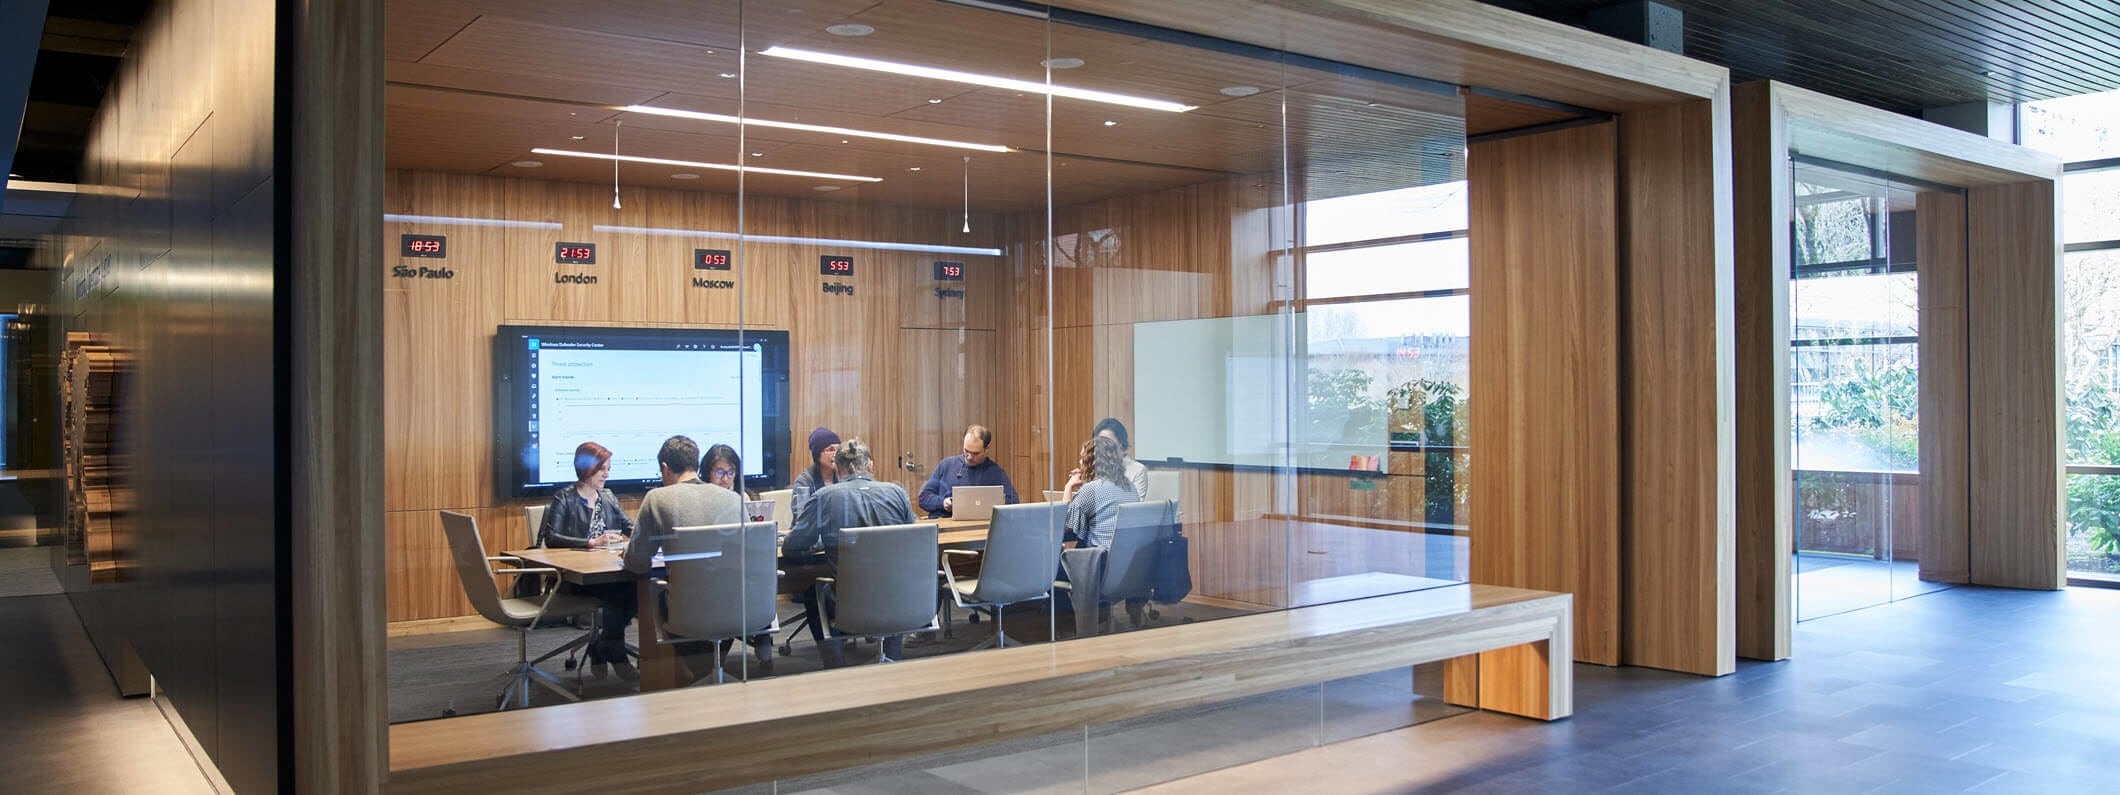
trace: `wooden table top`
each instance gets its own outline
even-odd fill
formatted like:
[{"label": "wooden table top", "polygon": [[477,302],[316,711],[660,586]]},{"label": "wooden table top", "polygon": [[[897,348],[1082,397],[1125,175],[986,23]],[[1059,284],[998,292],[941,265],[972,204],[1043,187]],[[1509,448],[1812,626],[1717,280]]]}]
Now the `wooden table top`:
[{"label": "wooden table top", "polygon": [[[624,574],[620,546],[602,549],[572,549],[538,548],[506,551],[501,554],[518,558],[533,566],[549,567],[588,578],[614,577]],[[943,518],[919,521],[938,525],[938,547],[960,547],[982,544],[986,539],[991,522]]]}]

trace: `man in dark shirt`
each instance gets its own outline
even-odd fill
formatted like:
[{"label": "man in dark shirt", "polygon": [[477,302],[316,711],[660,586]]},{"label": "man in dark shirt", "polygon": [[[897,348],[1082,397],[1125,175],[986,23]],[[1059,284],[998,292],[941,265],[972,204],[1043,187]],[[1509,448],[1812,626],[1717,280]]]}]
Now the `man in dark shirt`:
[{"label": "man in dark shirt", "polygon": [[955,488],[962,486],[1002,486],[1006,504],[1015,504],[1020,501],[1011,481],[1001,466],[988,455],[993,433],[985,426],[971,425],[963,438],[963,455],[949,457],[940,462],[921,490],[918,501],[921,509],[927,511],[930,518],[945,517],[953,514],[954,506],[952,495]]},{"label": "man in dark shirt", "polygon": [[[859,439],[848,439],[839,445],[836,454],[837,482],[816,491],[803,515],[797,519],[782,548],[791,578],[801,576],[797,571],[810,568],[810,576],[831,576],[817,572],[818,568],[828,572],[835,561],[841,529],[908,524],[913,522],[910,500],[904,489],[893,483],[875,481],[872,477],[872,459],[868,446]],[[823,619],[814,587],[798,591],[814,639],[826,668],[843,666],[843,653],[837,640],[827,641],[823,636]],[[897,660],[902,652],[902,636],[885,639],[885,655]]]}]

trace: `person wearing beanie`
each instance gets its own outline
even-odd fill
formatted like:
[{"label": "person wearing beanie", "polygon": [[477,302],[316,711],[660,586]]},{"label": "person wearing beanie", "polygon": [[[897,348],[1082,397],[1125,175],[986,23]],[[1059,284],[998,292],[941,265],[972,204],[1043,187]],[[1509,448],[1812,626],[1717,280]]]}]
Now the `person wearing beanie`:
[{"label": "person wearing beanie", "polygon": [[838,481],[835,457],[841,440],[838,434],[830,429],[821,426],[810,432],[807,441],[811,464],[791,483],[792,496],[791,501],[792,518],[800,520],[815,491]]}]

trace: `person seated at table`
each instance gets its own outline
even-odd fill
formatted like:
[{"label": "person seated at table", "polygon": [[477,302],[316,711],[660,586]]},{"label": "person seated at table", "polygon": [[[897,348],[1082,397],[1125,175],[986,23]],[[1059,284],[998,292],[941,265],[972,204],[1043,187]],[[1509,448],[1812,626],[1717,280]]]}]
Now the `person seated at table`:
[{"label": "person seated at table", "polygon": [[812,431],[807,438],[807,445],[811,458],[811,464],[791,482],[791,511],[793,518],[800,519],[815,491],[831,484],[838,478],[834,456],[840,443],[840,437],[830,429],[820,426]]},{"label": "person seated at table", "polygon": [[1066,536],[1078,540],[1078,546],[1109,547],[1116,529],[1117,511],[1120,505],[1139,501],[1138,491],[1126,475],[1124,454],[1120,444],[1108,436],[1098,435],[1083,444],[1080,450],[1078,468],[1072,472],[1062,494],[1062,501],[1068,505],[1064,523]]},{"label": "person seated at table", "polygon": [[[612,491],[604,487],[610,471],[611,450],[593,441],[580,444],[575,451],[574,463],[578,481],[555,489],[536,534],[540,547],[576,549],[621,543],[636,529]],[[564,584],[562,590],[596,599],[603,603],[601,631],[616,639],[615,645],[601,637],[592,641],[587,653],[592,673],[599,678],[609,675],[609,663],[622,663],[621,676],[631,669],[624,654],[624,628],[631,618],[632,586],[621,584],[582,585]],[[611,647],[619,650],[615,658],[608,654]]]},{"label": "person seated at table", "polygon": [[747,500],[759,499],[758,495],[744,486],[741,460],[734,448],[726,444],[715,444],[705,452],[700,469],[709,483],[741,495]]},{"label": "person seated at table", "polygon": [[918,503],[921,509],[927,511],[929,519],[953,515],[954,505],[952,497],[954,488],[964,486],[1002,486],[1006,505],[1020,502],[1017,493],[1007,473],[989,454],[993,434],[990,429],[976,424],[968,427],[962,442],[962,455],[949,457],[939,462],[919,494]]},{"label": "person seated at table", "polygon": [[[908,524],[913,522],[910,500],[904,489],[893,483],[875,481],[872,476],[873,463],[868,444],[857,438],[840,443],[835,452],[836,483],[818,490],[813,496],[808,511],[796,519],[793,529],[783,544],[783,558],[806,570],[812,586],[799,590],[797,600],[803,603],[812,638],[827,669],[844,665],[843,653],[837,639],[826,641],[823,632],[823,615],[830,615],[831,605],[819,605],[813,578],[834,575],[840,533],[843,529]],[[903,636],[885,638],[885,655],[897,660],[902,652]]]},{"label": "person seated at table", "polygon": [[[742,498],[732,491],[704,482],[699,476],[700,452],[696,442],[680,434],[666,439],[657,455],[662,486],[647,491],[639,507],[635,533],[623,551],[623,568],[642,577],[651,572],[654,558],[664,542],[674,539],[674,528],[734,524],[742,521]],[[694,664],[695,672],[708,663]],[[621,645],[618,658],[624,659]]]},{"label": "person seated at table", "polygon": [[1093,436],[1100,436],[1110,439],[1118,445],[1123,457],[1123,465],[1126,479],[1131,483],[1137,495],[1145,496],[1148,492],[1148,469],[1130,455],[1130,437],[1126,426],[1119,419],[1108,417],[1097,422],[1093,428]]}]

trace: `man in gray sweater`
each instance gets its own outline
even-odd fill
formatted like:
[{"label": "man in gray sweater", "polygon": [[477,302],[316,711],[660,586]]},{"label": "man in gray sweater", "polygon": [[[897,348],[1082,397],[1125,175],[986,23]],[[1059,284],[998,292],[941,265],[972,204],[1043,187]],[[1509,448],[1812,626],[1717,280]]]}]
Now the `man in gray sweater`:
[{"label": "man in gray sweater", "polygon": [[[664,543],[674,539],[674,528],[732,524],[742,522],[742,497],[729,490],[703,481],[699,475],[701,452],[696,442],[681,435],[666,439],[657,455],[663,485],[646,493],[641,502],[635,522],[636,529],[623,554],[623,565],[627,571],[644,576],[651,571],[654,557]],[[694,659],[696,650],[687,648],[687,664],[697,674],[704,674],[700,666],[719,664],[703,659]],[[762,663],[770,662],[770,638],[757,646]],[[662,605],[648,605],[644,609],[661,610]],[[624,660],[626,655],[621,653],[613,659]],[[642,638],[642,643],[654,642],[649,638]],[[620,667],[622,677],[628,672]]]}]

